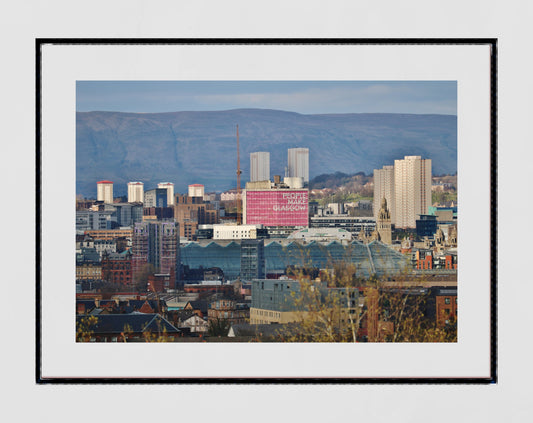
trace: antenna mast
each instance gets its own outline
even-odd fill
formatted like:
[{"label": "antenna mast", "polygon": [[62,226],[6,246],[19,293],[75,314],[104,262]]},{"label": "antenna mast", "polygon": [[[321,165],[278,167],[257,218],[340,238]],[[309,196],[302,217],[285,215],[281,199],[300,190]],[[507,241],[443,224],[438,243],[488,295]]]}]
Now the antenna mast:
[{"label": "antenna mast", "polygon": [[238,124],[236,128],[237,140],[237,194],[237,224],[240,225],[242,220],[241,213],[241,188],[240,177],[241,173],[240,164],[239,133]]}]

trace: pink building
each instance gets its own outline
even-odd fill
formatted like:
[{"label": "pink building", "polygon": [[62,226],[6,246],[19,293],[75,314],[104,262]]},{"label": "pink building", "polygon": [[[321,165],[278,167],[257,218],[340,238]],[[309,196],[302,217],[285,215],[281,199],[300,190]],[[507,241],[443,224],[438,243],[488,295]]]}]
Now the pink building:
[{"label": "pink building", "polygon": [[276,189],[271,190],[246,190],[243,199],[244,224],[261,224],[265,226],[308,226],[308,190]]}]

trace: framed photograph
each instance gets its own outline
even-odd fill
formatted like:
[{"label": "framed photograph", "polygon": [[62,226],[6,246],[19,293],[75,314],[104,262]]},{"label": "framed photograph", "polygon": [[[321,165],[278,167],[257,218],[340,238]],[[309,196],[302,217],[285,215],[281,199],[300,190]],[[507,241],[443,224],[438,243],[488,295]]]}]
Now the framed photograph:
[{"label": "framed photograph", "polygon": [[36,378],[38,383],[229,383],[497,383],[496,332],[496,99],[497,41],[493,39],[251,39],[100,39],[38,39],[36,43],[36,74],[38,179],[37,336]]}]

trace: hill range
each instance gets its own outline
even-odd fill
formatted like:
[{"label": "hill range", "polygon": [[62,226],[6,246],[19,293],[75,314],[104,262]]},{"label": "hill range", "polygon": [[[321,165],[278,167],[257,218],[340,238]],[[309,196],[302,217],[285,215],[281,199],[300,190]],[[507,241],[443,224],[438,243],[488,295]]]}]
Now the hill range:
[{"label": "hill range", "polygon": [[457,117],[452,115],[378,114],[321,114],[307,115],[283,111],[259,109],[239,109],[227,111],[154,113],[76,112],[76,192],[90,198],[96,196],[96,181],[104,179],[114,181],[114,196],[126,194],[128,181],[143,181],[146,190],[155,188],[158,182],[174,182],[176,192],[186,193],[188,184],[204,183],[206,192],[221,191],[236,187],[237,150],[236,145],[236,125],[239,125],[241,168],[241,186],[249,179],[250,153],[257,151],[270,151],[271,175],[284,175],[287,158],[287,149],[297,147],[309,147],[310,178],[323,174],[339,172],[350,174],[363,171],[368,174],[407,155],[416,155],[432,159],[433,174],[449,174],[457,172]]}]

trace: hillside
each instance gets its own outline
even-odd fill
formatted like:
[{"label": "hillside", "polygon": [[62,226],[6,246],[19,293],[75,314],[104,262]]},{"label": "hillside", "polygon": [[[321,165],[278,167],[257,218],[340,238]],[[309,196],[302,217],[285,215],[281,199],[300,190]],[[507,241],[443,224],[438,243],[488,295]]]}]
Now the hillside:
[{"label": "hillside", "polygon": [[269,151],[271,155],[271,175],[278,174],[283,175],[287,160],[287,148],[308,147],[310,151],[310,178],[323,174],[363,172],[367,174],[406,155],[418,155],[433,159],[433,173],[438,174],[454,173],[457,169],[457,117],[448,115],[367,114],[304,115],[291,112],[256,109],[240,109],[214,112],[182,112],[149,114],[109,112],[80,112],[76,113],[77,195],[96,196],[96,180],[107,179],[115,182],[114,195],[125,195],[128,181],[143,181],[146,189],[154,188],[159,181],[174,182],[176,192],[185,192],[189,183],[203,183],[208,191],[222,191],[236,186],[236,125],[239,125],[241,152],[242,186],[249,177],[249,153],[256,151]]}]

